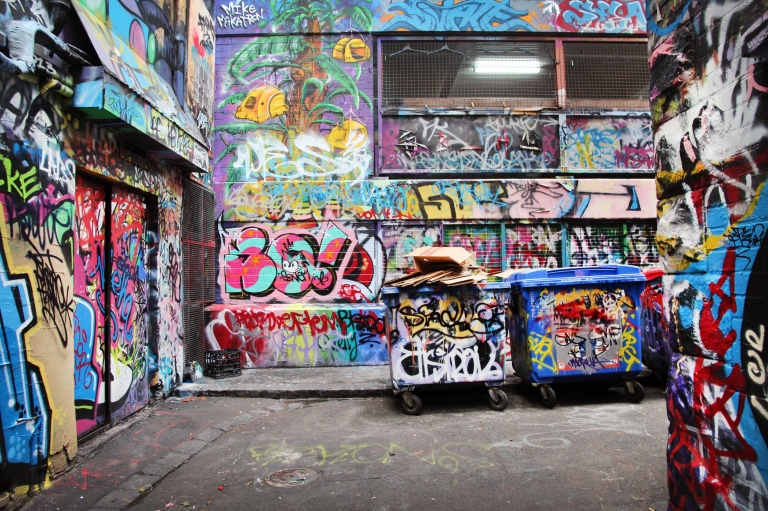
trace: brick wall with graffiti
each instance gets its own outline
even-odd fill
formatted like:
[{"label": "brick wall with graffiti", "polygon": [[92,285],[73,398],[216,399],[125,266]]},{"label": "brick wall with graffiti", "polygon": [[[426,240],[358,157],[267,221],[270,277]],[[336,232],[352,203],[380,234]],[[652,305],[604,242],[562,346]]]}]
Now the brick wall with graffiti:
[{"label": "brick wall with graffiti", "polygon": [[[4,326],[0,354],[2,377],[0,396],[5,404],[0,415],[0,491],[33,492],[64,471],[77,452],[79,436],[108,421],[119,419],[146,405],[154,393],[167,393],[182,380],[183,368],[183,341],[180,244],[183,172],[126,142],[122,134],[150,135],[126,123],[116,132],[88,120],[86,112],[72,107],[84,84],[90,93],[95,82],[79,82],[79,67],[97,68],[99,51],[84,50],[59,38],[77,34],[79,46],[91,36],[78,15],[111,28],[100,35],[122,45],[123,72],[134,77],[131,86],[120,83],[120,97],[144,109],[161,108],[169,125],[204,134],[194,119],[212,115],[213,24],[205,6],[196,4],[192,38],[196,45],[189,66],[172,55],[173,33],[187,34],[187,8],[175,13],[152,2],[134,4],[111,1],[89,3],[87,9],[77,3],[0,2],[0,31],[11,49],[0,54],[0,232],[0,295],[0,317]],[[189,163],[207,170],[207,148],[201,166],[192,162],[199,159],[189,152]],[[50,49],[42,52],[23,41],[36,42]],[[177,150],[165,131],[169,152]],[[187,67],[194,76],[185,89]]]},{"label": "brick wall with graffiti", "polygon": [[219,0],[213,12],[217,32],[221,35],[248,34],[343,32],[349,29],[365,32],[417,31],[424,32],[535,32],[644,34],[646,30],[645,3],[637,0],[588,1],[574,0],[520,0],[512,6],[493,0],[480,0],[469,3],[458,1],[377,0],[361,3],[350,0],[337,0],[332,3],[333,9],[323,9],[319,16],[314,16],[312,11],[326,5],[319,2],[306,5],[291,1],[276,3],[265,0]]},{"label": "brick wall with graffiti", "polygon": [[768,404],[766,400],[765,297],[768,245],[764,236],[768,219],[768,199],[763,195],[768,161],[768,134],[766,127],[768,76],[765,71],[767,10],[762,2],[649,2],[649,10],[657,14],[648,22],[651,72],[651,94],[659,205],[658,242],[668,277],[664,278],[663,299],[669,304],[667,322],[674,335],[677,351],[671,361],[667,391],[667,408],[670,424],[667,454],[670,509],[766,509],[768,505]]},{"label": "brick wall with graffiti", "polygon": [[385,309],[381,306],[373,305],[341,306],[307,305],[299,307],[288,305],[269,305],[264,307],[216,305],[207,309],[206,327],[209,349],[237,348],[241,353],[241,367],[248,368],[357,365],[379,365],[388,362],[388,347],[385,323]]},{"label": "brick wall with graffiti", "polygon": [[[646,25],[644,5],[639,2],[517,2],[513,8],[494,1],[463,2],[309,1],[218,0],[212,15],[217,35],[213,182],[217,219],[216,305],[209,309],[208,348],[248,347],[247,366],[386,363],[387,357],[279,356],[281,342],[267,343],[263,326],[249,318],[263,310],[354,309],[362,304],[380,303],[381,283],[410,269],[407,253],[421,245],[462,246],[476,253],[479,262],[491,270],[626,262],[648,266],[658,263],[653,220],[656,211],[650,114],[646,108],[534,109],[515,111],[500,99],[498,107],[478,108],[468,98],[466,108],[440,108],[392,100],[392,108],[384,108],[382,78],[385,68],[384,41],[400,41],[385,33],[463,32],[448,38],[458,67],[459,45],[481,47],[482,38],[465,39],[466,32],[488,33],[513,30],[549,33],[553,52],[558,33],[643,35]],[[431,53],[414,45],[401,50],[440,57],[442,39],[422,38],[437,46]],[[303,345],[313,345],[303,330]]]}]

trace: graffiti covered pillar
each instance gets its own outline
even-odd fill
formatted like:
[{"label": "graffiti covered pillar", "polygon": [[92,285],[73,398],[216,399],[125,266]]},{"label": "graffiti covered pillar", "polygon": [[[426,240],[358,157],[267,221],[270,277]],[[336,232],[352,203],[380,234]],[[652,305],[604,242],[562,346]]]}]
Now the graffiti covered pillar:
[{"label": "graffiti covered pillar", "polygon": [[665,296],[679,347],[671,362],[666,400],[670,425],[667,452],[670,509],[765,509],[768,505],[768,405],[765,366],[768,354],[765,343],[765,323],[768,250],[765,234],[768,223],[768,198],[763,193],[768,165],[768,73],[762,60],[766,55],[766,6],[759,2],[664,2],[652,0],[648,7],[652,115],[656,153],[658,208],[658,244],[666,268]]}]

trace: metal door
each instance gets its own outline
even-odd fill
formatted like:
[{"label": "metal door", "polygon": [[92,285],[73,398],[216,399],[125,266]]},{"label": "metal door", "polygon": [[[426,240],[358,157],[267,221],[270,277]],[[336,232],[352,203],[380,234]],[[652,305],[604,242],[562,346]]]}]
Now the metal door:
[{"label": "metal door", "polygon": [[76,196],[74,283],[75,304],[74,319],[74,368],[75,402],[78,436],[88,433],[109,419],[124,417],[147,405],[149,397],[147,374],[148,316],[147,300],[149,283],[146,256],[146,202],[141,195],[123,188],[77,175]]}]

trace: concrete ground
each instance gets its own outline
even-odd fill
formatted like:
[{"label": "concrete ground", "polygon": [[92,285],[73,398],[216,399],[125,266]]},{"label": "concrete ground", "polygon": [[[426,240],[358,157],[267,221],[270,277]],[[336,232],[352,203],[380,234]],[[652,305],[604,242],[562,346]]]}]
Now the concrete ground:
[{"label": "concrete ground", "polygon": [[639,510],[664,509],[667,495],[665,454],[667,426],[663,388],[646,385],[646,399],[638,405],[627,402],[620,387],[607,391],[581,386],[558,388],[558,406],[551,411],[542,406],[537,394],[526,392],[522,385],[508,385],[509,407],[503,413],[490,410],[484,389],[420,392],[425,405],[421,416],[403,415],[399,398],[377,396],[364,398],[290,399],[207,397],[172,398],[134,418],[123,430],[86,445],[77,465],[24,508],[29,510],[112,509],[128,506],[139,510],[296,509],[328,510],[485,509]]}]

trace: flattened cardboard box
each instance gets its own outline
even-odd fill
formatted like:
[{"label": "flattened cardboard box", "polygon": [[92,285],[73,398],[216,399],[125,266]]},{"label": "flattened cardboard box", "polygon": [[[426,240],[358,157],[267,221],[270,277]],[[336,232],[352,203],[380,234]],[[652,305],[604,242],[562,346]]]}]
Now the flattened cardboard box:
[{"label": "flattened cardboard box", "polygon": [[483,268],[477,266],[475,254],[459,247],[421,247],[406,255],[413,258],[416,271],[388,281],[383,284],[398,287],[408,287],[423,284],[440,283],[450,286],[481,282],[488,278]]},{"label": "flattened cardboard box", "polygon": [[460,247],[420,247],[405,256],[413,257],[415,268],[423,274],[433,271],[447,269],[452,267],[465,268],[476,265],[475,254]]}]

